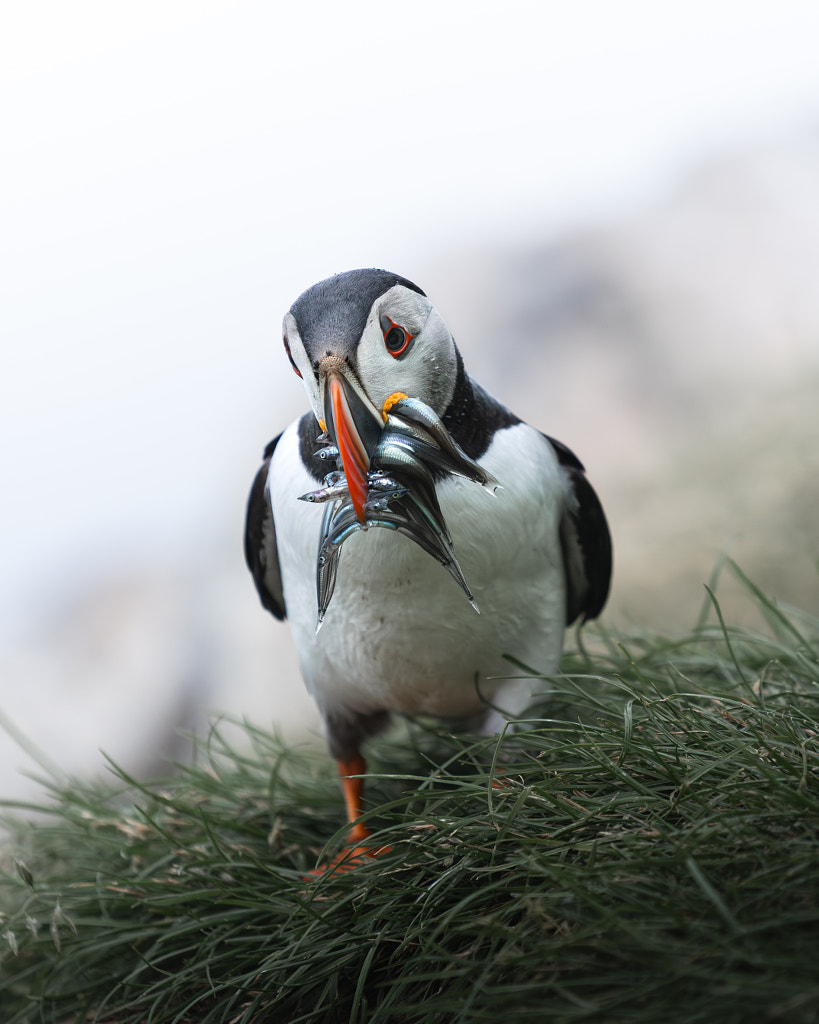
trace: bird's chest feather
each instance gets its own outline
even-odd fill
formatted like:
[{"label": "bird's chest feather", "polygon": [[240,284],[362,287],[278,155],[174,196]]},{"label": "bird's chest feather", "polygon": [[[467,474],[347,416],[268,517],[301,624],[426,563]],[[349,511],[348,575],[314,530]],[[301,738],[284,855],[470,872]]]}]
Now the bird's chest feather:
[{"label": "bird's chest feather", "polygon": [[298,495],[316,486],[299,462],[297,441],[292,427],[282,439],[271,467],[270,485],[287,610],[308,687],[324,708],[340,703],[360,711],[377,710],[454,715],[471,713],[479,703],[474,680],[511,672],[502,655],[510,653],[546,672],[554,670],[561,647],[566,595],[557,529],[564,501],[563,481],[551,448],[533,428],[520,424],[498,432],[480,463],[501,482],[497,495],[463,478],[449,477],[436,486],[460,565],[481,611],[476,613],[445,569],[412,541],[392,531],[373,527],[346,540],[341,552],[336,591],[321,628],[316,634],[315,565],[322,510],[298,501]]}]

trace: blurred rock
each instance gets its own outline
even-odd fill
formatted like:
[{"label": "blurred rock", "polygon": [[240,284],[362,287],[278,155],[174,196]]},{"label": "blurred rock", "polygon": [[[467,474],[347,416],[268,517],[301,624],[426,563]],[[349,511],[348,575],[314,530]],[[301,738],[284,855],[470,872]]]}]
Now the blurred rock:
[{"label": "blurred rock", "polygon": [[[716,161],[697,170],[667,202],[615,223],[582,230],[534,251],[461,257],[449,291],[450,322],[477,376],[530,423],[568,443],[581,458],[610,515],[615,541],[615,585],[607,616],[672,630],[691,623],[716,557],[726,549],[762,587],[784,600],[819,614],[819,502],[819,224],[819,132],[805,139]],[[436,286],[447,295],[445,267]],[[455,314],[466,308],[464,331]]]}]

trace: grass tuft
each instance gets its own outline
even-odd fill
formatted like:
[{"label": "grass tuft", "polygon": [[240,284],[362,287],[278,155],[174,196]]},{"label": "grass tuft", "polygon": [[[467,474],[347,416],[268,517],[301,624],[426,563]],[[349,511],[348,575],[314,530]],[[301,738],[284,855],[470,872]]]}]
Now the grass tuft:
[{"label": "grass tuft", "polygon": [[330,760],[317,749],[292,747],[245,723],[243,742],[217,724],[192,763],[164,784],[144,784],[114,767],[115,785],[53,782],[45,820],[17,825],[0,892],[0,1018],[7,1024],[98,1021],[110,1024],[253,1024],[257,1022],[493,1022],[507,1018],[545,1022],[814,1022],[819,1020],[819,982],[815,951],[819,915],[819,622],[775,604],[744,579],[766,625],[759,633],[727,626],[714,595],[690,634],[678,639],[590,630],[530,712],[524,729],[492,739],[456,736],[424,723],[407,723],[393,738],[371,745],[367,821],[393,852],[348,874],[305,882],[305,873],[339,846],[343,837],[342,804]]}]

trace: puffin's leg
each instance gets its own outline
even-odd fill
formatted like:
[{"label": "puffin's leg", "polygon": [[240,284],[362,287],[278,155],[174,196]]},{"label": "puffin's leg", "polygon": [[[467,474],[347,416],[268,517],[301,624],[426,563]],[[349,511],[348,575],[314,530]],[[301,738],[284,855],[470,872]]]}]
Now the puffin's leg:
[{"label": "puffin's leg", "polygon": [[352,825],[346,841],[351,845],[356,845],[369,838],[371,834],[369,829],[361,822],[357,820],[363,812],[363,800],[364,780],[362,776],[366,773],[366,761],[359,751],[349,757],[337,760],[337,766],[345,802],[348,823]]},{"label": "puffin's leg", "polygon": [[379,854],[390,851],[390,846],[376,847],[368,843],[372,833],[363,823],[357,820],[363,812],[363,798],[364,780],[361,776],[366,772],[366,762],[361,753],[357,752],[349,757],[336,759],[345,802],[348,821],[351,827],[347,837],[347,848],[308,874],[307,879],[319,877],[327,874],[344,873],[365,862],[367,858],[376,858]]},{"label": "puffin's leg", "polygon": [[364,775],[367,769],[366,762],[360,751],[360,745],[369,737],[383,731],[389,721],[389,715],[385,712],[358,714],[348,712],[327,714],[325,718],[331,755],[335,758],[344,798],[347,818],[350,828],[347,838],[348,847],[329,861],[310,873],[310,877],[349,870],[364,861],[389,850],[389,846],[375,847],[369,843],[371,833],[364,823],[357,821],[363,812]]}]

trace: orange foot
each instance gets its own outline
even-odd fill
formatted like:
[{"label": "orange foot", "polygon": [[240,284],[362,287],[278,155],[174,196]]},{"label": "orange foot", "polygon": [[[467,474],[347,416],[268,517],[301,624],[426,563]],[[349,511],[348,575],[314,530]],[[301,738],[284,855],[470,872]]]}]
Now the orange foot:
[{"label": "orange foot", "polygon": [[390,851],[390,846],[378,846],[370,842],[371,834],[367,828],[359,823],[353,827],[348,838],[348,846],[325,864],[320,865],[305,876],[305,880],[309,880],[327,875],[347,873],[372,859]]},{"label": "orange foot", "polygon": [[342,874],[356,869],[370,860],[390,851],[390,846],[356,846],[346,848],[325,863],[312,870],[305,876],[305,880],[311,880],[329,875]]}]

